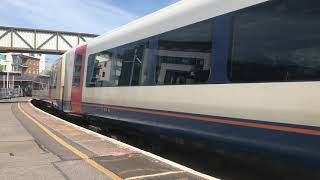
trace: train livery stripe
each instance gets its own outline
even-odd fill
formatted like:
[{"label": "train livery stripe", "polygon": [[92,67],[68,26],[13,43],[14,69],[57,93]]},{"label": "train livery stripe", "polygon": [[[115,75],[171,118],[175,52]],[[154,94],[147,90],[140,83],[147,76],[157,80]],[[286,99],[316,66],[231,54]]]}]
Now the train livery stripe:
[{"label": "train livery stripe", "polygon": [[174,117],[184,119],[188,119],[202,121],[218,123],[225,124],[241,126],[256,128],[273,130],[286,132],[303,134],[308,135],[320,136],[320,131],[318,130],[309,129],[303,128],[291,127],[275,125],[266,124],[253,122],[244,122],[232,120],[222,119],[213,117],[209,117],[190,115],[177,113],[169,112],[164,112],[153,110],[144,109],[140,109],[128,107],[119,107],[115,106],[98,104],[90,103],[82,103],[93,107],[101,107],[116,110],[141,113],[149,114],[161,116]]}]

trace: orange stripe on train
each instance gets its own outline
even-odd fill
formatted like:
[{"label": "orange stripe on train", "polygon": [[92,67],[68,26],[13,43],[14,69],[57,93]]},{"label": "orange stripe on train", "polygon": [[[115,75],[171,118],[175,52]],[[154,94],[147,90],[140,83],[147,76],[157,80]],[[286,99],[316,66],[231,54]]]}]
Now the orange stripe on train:
[{"label": "orange stripe on train", "polygon": [[309,135],[313,135],[320,136],[320,132],[319,130],[315,130],[302,128],[286,127],[282,126],[272,125],[258,123],[248,122],[244,122],[228,120],[215,118],[207,117],[196,116],[180,114],[167,112],[162,112],[149,110],[145,110],[133,108],[121,107],[116,107],[108,105],[101,105],[97,104],[85,103],[92,106],[101,107],[105,107],[111,109],[118,110],[122,110],[132,112],[136,112],[150,114],[162,116],[172,117],[176,117],[185,119],[189,119],[203,121],[219,123],[226,124],[241,126],[257,128],[275,130],[279,131],[296,133]]}]

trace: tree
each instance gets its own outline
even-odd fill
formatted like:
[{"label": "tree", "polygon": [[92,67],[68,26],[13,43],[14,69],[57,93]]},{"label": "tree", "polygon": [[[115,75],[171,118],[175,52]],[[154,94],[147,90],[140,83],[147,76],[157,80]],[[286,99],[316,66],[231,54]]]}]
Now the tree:
[{"label": "tree", "polygon": [[51,70],[49,69],[45,69],[47,70],[44,70],[43,74],[46,75],[50,76],[51,74]]}]

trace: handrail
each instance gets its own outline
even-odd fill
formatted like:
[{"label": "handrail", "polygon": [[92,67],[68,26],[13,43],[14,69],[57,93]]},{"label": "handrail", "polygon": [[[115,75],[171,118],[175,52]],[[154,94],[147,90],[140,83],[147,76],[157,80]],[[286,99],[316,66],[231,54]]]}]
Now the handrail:
[{"label": "handrail", "polygon": [[22,93],[21,88],[13,88],[15,89],[7,88],[0,88],[0,99],[5,99],[17,97],[21,97],[22,95]]}]

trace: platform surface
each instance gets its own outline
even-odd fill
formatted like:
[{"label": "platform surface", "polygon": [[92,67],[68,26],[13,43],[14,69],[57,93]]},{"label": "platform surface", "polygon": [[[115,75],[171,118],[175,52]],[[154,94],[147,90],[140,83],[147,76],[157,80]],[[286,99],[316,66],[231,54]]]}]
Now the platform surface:
[{"label": "platform surface", "polygon": [[63,179],[126,179],[155,179],[159,180],[176,179],[182,180],[195,179],[216,179],[196,172],[187,168],[124,144],[82,128],[47,114],[36,108],[29,103],[27,98],[18,98],[9,100],[0,100],[0,179],[33,179],[52,179],[56,180]]}]

